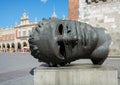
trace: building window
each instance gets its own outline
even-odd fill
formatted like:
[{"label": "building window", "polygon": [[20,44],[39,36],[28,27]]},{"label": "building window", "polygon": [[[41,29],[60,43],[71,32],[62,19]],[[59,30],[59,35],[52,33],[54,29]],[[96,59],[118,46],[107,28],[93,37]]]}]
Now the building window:
[{"label": "building window", "polygon": [[30,29],[28,32],[29,36],[30,35],[31,31]]},{"label": "building window", "polygon": [[21,31],[19,31],[19,38],[21,35]]},{"label": "building window", "polygon": [[26,31],[23,31],[23,36],[26,36]]}]

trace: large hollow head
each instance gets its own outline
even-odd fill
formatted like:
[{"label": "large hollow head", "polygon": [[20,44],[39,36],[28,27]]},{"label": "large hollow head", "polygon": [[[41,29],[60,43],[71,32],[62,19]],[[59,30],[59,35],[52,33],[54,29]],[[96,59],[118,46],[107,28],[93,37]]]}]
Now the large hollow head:
[{"label": "large hollow head", "polygon": [[95,64],[102,64],[107,57],[109,51],[109,47],[111,40],[110,35],[105,33],[106,29],[93,27],[90,25],[76,21],[64,20],[55,19],[52,19],[48,20],[44,20],[41,22],[39,22],[37,26],[33,28],[33,29],[30,35],[29,39],[31,54],[40,61],[44,62],[50,65],[51,66],[55,66],[60,65],[62,66],[78,59],[91,59],[94,65]]}]

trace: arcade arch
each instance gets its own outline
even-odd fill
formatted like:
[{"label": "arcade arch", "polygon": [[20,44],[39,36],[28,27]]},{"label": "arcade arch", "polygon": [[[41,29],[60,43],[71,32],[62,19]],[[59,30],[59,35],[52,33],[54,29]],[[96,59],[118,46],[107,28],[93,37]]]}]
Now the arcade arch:
[{"label": "arcade arch", "polygon": [[11,45],[11,51],[14,52],[15,52],[15,44],[13,42]]},{"label": "arcade arch", "polygon": [[8,42],[7,44],[6,48],[7,46],[6,50],[7,52],[10,51],[10,44]]},{"label": "arcade arch", "polygon": [[23,52],[29,52],[28,42],[27,44],[27,42],[23,42]]},{"label": "arcade arch", "polygon": [[5,44],[3,42],[2,47],[2,51],[5,52],[6,52]]},{"label": "arcade arch", "polygon": [[28,46],[26,42],[23,42],[23,47],[27,47]]},{"label": "arcade arch", "polygon": [[18,42],[17,47],[18,45],[17,50],[19,52],[20,52],[22,47],[21,48],[21,43]]},{"label": "arcade arch", "polygon": [[2,47],[5,48],[5,44],[2,44]]},{"label": "arcade arch", "polygon": [[0,44],[0,53],[2,50],[2,46]]}]

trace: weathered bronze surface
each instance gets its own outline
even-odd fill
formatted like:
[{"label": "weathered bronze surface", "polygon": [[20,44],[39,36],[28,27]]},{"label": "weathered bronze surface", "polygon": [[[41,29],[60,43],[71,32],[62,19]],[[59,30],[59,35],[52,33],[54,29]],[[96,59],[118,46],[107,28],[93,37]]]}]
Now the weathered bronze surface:
[{"label": "weathered bronze surface", "polygon": [[37,26],[33,28],[29,38],[29,42],[30,46],[31,54],[40,61],[47,63],[50,66],[59,66],[57,65],[63,66],[66,64],[79,59],[91,59],[94,65],[95,64],[101,65],[107,57],[109,50],[109,46],[111,42],[111,38],[107,30],[103,28],[92,27],[91,25],[84,23],[76,21],[64,20],[54,19],[50,19],[48,20],[44,20],[41,22],[39,22]]}]

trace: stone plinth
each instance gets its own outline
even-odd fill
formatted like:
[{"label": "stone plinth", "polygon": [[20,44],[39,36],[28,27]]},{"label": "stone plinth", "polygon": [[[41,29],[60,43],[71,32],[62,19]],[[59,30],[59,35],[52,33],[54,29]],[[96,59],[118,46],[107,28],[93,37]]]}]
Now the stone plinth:
[{"label": "stone plinth", "polygon": [[37,68],[35,68],[34,73],[34,85],[118,85],[117,70],[115,68],[111,67],[103,66],[87,65],[69,65],[71,66],[59,67],[45,67],[41,66]]}]

